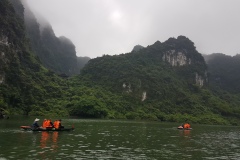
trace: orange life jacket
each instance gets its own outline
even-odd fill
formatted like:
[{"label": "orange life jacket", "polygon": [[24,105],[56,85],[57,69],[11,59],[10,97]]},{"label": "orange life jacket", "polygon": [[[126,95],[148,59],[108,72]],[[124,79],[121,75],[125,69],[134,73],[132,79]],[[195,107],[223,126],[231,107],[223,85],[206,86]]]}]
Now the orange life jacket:
[{"label": "orange life jacket", "polygon": [[52,127],[51,122],[52,121],[48,120],[46,122],[46,127]]},{"label": "orange life jacket", "polygon": [[186,122],[183,126],[183,128],[187,128],[187,125]]},{"label": "orange life jacket", "polygon": [[58,120],[54,122],[54,128],[59,129],[60,125],[60,121]]},{"label": "orange life jacket", "polygon": [[47,120],[44,120],[42,126],[44,128],[48,127],[47,126]]},{"label": "orange life jacket", "polygon": [[190,124],[186,123],[184,124],[184,128],[190,128]]},{"label": "orange life jacket", "polygon": [[190,128],[190,124],[186,123],[185,123],[183,127],[184,128]]}]

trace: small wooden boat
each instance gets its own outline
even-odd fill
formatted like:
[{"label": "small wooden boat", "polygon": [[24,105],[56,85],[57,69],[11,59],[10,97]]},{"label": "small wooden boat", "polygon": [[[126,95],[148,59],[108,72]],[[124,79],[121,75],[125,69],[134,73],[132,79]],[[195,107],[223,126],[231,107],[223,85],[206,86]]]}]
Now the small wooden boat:
[{"label": "small wooden boat", "polygon": [[43,128],[41,127],[34,129],[30,127],[32,126],[20,126],[20,128],[24,129],[22,130],[31,131],[71,131],[75,129],[73,125],[71,128],[61,128],[57,129],[52,127]]}]

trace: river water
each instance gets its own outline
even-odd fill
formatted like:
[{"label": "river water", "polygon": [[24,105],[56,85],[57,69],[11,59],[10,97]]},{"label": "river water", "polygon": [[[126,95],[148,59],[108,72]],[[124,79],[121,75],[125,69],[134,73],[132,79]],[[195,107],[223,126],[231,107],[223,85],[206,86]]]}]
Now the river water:
[{"label": "river water", "polygon": [[196,159],[219,160],[223,159],[230,160],[240,159],[240,128],[231,126],[192,125],[193,130],[185,131],[176,129],[179,124],[175,123],[148,122],[113,120],[97,120],[75,119],[62,119],[62,122],[65,127],[71,127],[73,124],[76,130],[68,132],[42,132],[22,131],[20,128],[21,125],[30,125],[35,118],[24,117],[19,117],[6,120],[0,120],[0,160],[17,159],[47,159],[51,160],[60,159],[87,160],[91,159],[98,160],[114,159],[121,160],[175,160]]}]

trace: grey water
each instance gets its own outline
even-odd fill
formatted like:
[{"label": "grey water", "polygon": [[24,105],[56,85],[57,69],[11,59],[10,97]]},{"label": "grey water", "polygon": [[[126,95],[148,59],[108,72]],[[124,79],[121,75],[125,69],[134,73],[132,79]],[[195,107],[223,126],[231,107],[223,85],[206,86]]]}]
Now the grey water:
[{"label": "grey water", "polygon": [[0,160],[19,159],[33,160],[38,159],[47,159],[51,160],[60,159],[87,160],[91,159],[98,160],[114,159],[119,160],[170,160],[179,159],[177,160],[187,159],[226,160],[235,160],[240,159],[240,127],[228,126],[223,126],[203,125],[191,124],[192,130],[178,130],[177,127],[180,124],[175,123],[151,122],[137,121],[111,120],[98,120],[76,119],[62,119],[62,122],[65,127],[71,127],[73,124],[76,130],[67,132],[40,132],[24,131],[20,129],[20,125],[30,125],[35,117],[16,117],[14,118],[0,120]]}]

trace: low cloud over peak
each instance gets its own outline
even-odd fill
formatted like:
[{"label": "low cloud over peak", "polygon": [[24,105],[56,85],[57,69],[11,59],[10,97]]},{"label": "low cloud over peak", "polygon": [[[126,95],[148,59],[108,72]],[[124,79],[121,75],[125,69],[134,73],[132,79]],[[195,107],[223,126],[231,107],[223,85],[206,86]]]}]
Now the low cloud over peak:
[{"label": "low cloud over peak", "polygon": [[73,42],[76,47],[78,56],[87,56],[93,58],[107,54],[111,55],[130,52],[136,44],[140,44],[144,46],[150,45],[157,41],[164,41],[171,37],[177,37],[180,35],[185,35],[194,42],[198,51],[202,53],[207,54],[219,52],[230,55],[234,55],[240,52],[239,42],[240,32],[240,20],[238,17],[240,13],[238,6],[240,6],[240,1],[214,0],[210,1],[206,0],[194,0],[194,2],[190,0],[171,0],[167,1],[161,0],[133,0],[129,1],[125,0],[71,0],[67,1],[63,0],[44,0],[38,1],[26,0],[34,14],[38,14],[45,18],[52,26],[54,31],[57,36],[66,36]]}]

